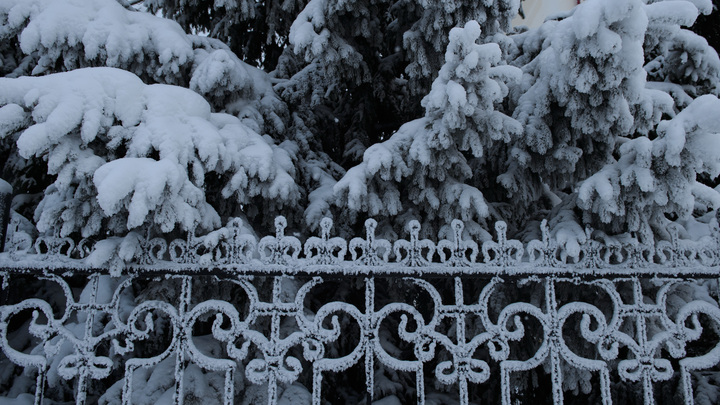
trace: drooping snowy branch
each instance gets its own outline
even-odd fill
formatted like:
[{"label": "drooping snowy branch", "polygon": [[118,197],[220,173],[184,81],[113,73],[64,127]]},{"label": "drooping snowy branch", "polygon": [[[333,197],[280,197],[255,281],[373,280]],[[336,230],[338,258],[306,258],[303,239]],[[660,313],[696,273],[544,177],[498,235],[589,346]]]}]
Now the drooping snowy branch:
[{"label": "drooping snowy branch", "polygon": [[720,60],[714,49],[709,46],[706,39],[682,27],[691,27],[700,13],[707,14],[714,8],[710,0],[696,0],[694,1],[668,1],[652,3],[644,6],[648,17],[648,28],[645,35],[644,48],[646,62],[645,69],[648,73],[648,87],[664,91],[671,95],[675,101],[675,110],[683,110],[694,98],[707,94],[720,95]]},{"label": "drooping snowy branch", "polygon": [[223,42],[208,38],[186,34],[176,22],[146,13],[125,9],[116,0],[7,0],[0,3],[0,37],[8,48],[3,55],[7,60],[0,68],[0,72],[10,77],[44,74],[72,70],[85,67],[108,66],[130,71],[147,83],[162,83],[188,87],[206,97],[216,111],[225,111],[242,117],[259,132],[273,131],[281,134],[285,129],[281,117],[287,114],[285,106],[274,93],[266,74],[238,59]]},{"label": "drooping snowy branch", "polygon": [[715,179],[720,173],[720,101],[715,96],[707,95],[697,99],[674,118],[661,122],[657,129],[658,138],[639,137],[625,143],[619,148],[620,156],[616,162],[609,164],[581,184],[577,203],[588,215],[597,216],[603,223],[612,224],[616,230],[638,231],[644,226],[665,227],[665,215],[687,219],[696,208],[704,212],[720,208],[720,192],[696,181],[698,174],[704,173]]},{"label": "drooping snowy branch", "polygon": [[647,23],[647,18],[642,1],[588,1],[578,6],[570,17],[557,23],[544,48],[534,60],[525,66],[527,86],[522,89],[514,115],[524,126],[523,135],[514,142],[511,156],[514,169],[502,177],[504,186],[521,201],[528,196],[519,191],[530,187],[523,183],[539,182],[549,184],[553,190],[589,176],[602,166],[612,154],[619,139],[631,136],[636,132],[647,133],[659,121],[661,112],[670,110],[671,101],[665,93],[646,89],[642,46]]},{"label": "drooping snowy branch", "polygon": [[[221,215],[234,215],[254,209],[253,215],[270,211],[295,199],[299,190],[293,180],[294,172],[293,163],[285,150],[276,146],[270,138],[258,134],[236,117],[214,113],[206,101],[190,90],[166,85],[146,85],[133,74],[112,68],[89,68],[34,78],[0,79],[3,90],[0,99],[3,122],[13,130],[4,132],[3,136],[17,136],[17,151],[23,158],[40,157],[46,160],[48,173],[56,176],[35,213],[40,231],[59,230],[63,236],[79,231],[84,237],[105,232],[124,234],[133,228],[152,226],[168,233],[177,226],[187,230],[198,226],[207,230],[220,225],[220,215],[207,200],[230,199],[236,202],[235,211]],[[250,205],[255,197],[274,201],[258,209]],[[17,123],[31,122],[29,126],[17,128]]]}]

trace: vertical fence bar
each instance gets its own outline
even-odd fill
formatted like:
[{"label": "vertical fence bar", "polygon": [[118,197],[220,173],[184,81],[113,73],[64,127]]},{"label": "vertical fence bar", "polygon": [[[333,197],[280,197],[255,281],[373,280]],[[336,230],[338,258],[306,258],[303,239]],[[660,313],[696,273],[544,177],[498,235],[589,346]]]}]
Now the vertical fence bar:
[{"label": "vertical fence bar", "polygon": [[[457,348],[464,348],[466,341],[466,327],[464,305],[464,295],[462,279],[456,276],[454,281],[455,295],[456,330]],[[461,365],[456,363],[455,367],[457,368],[460,405],[467,405],[469,401],[469,395],[468,391],[467,378],[465,374],[465,370],[460,369]]]},{"label": "vertical fence bar", "polygon": [[232,405],[234,400],[234,388],[233,384],[234,380],[234,370],[235,369],[231,368],[225,371],[225,381],[224,400],[223,405]]},{"label": "vertical fence bar", "polygon": [[557,302],[554,277],[549,277],[545,283],[546,288],[545,295],[548,320],[550,330],[548,334],[551,366],[551,374],[553,403],[556,405],[562,405],[564,401],[562,386],[563,377],[562,373],[561,364],[559,342],[562,332],[559,325]]},{"label": "vertical fence bar", "polygon": [[694,405],[694,401],[692,385],[692,381],[690,372],[685,368],[681,366],[681,381],[684,400],[684,405]]},{"label": "vertical fence bar", "polygon": [[510,379],[511,379],[510,371],[506,363],[502,362],[501,365],[501,405],[511,405]]},{"label": "vertical fence bar", "polygon": [[601,395],[602,399],[602,405],[611,405],[612,403],[611,389],[610,378],[610,373],[608,368],[603,368],[600,372]]},{"label": "vertical fence bar", "polygon": [[365,363],[366,385],[369,401],[372,402],[374,394],[374,349],[373,345],[374,339],[375,317],[375,310],[374,306],[375,296],[375,282],[374,277],[367,277],[365,280],[365,316],[363,329],[365,349]]},{"label": "vertical fence bar", "polygon": [[131,405],[131,398],[133,387],[132,381],[135,368],[129,365],[126,365],[123,384],[123,388],[121,402],[122,405]]},{"label": "vertical fence bar", "polygon": [[317,362],[313,362],[313,377],[312,400],[312,405],[320,405],[321,403],[322,396],[321,392],[322,388],[322,372]]},{"label": "vertical fence bar", "polygon": [[[95,351],[93,347],[90,347],[90,342],[93,336],[93,324],[94,326],[96,312],[95,305],[97,301],[97,296],[99,280],[99,274],[92,274],[89,282],[91,291],[88,306],[88,312],[85,321],[85,327],[83,339],[86,352],[82,353],[88,361],[92,354],[91,351]],[[85,405],[87,398],[87,389],[89,373],[89,365],[82,365],[79,369],[76,398],[76,405]]]},{"label": "vertical fence bar", "polygon": [[34,405],[42,405],[43,403],[46,380],[47,366],[43,366],[42,368],[38,367],[38,373],[36,381],[36,387],[34,401]]},{"label": "vertical fence bar", "polygon": [[281,319],[281,314],[279,309],[281,306],[282,284],[283,276],[276,276],[273,278],[272,301],[271,326],[271,335],[268,343],[270,352],[271,359],[266,358],[268,373],[268,405],[273,405],[277,404],[278,398],[278,382],[277,373],[281,364],[271,364],[271,361],[275,362],[277,358],[282,363],[281,357],[278,352],[281,341],[280,333]]},{"label": "vertical fence bar", "polygon": [[173,397],[173,403],[176,405],[182,405],[184,402],[184,384],[185,362],[185,351],[187,347],[186,339],[190,338],[186,334],[186,318],[190,303],[192,292],[192,276],[183,276],[181,279],[182,285],[177,318],[174,333],[178,334],[176,349],[175,380],[175,391]]},{"label": "vertical fence bar", "polygon": [[416,372],[417,399],[418,405],[425,405],[425,393],[424,386],[425,382],[424,375],[424,371],[421,364]]}]

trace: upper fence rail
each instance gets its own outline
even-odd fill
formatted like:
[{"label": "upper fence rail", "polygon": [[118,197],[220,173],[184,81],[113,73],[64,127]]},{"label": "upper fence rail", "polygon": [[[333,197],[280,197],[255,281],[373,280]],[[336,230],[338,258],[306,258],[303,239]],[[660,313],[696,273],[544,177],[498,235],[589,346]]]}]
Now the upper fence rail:
[{"label": "upper fence rail", "polygon": [[507,225],[502,221],[495,223],[496,239],[479,243],[463,237],[464,225],[459,219],[451,222],[452,238],[435,241],[420,238],[419,221],[410,221],[406,227],[410,237],[392,242],[375,236],[377,222],[369,218],[365,223],[365,236],[348,240],[332,236],[333,221],[325,217],[320,224],[321,234],[302,242],[299,238],[285,234],[286,219],[281,216],[275,219],[275,235],[258,239],[242,231],[242,220],[232,219],[224,227],[200,237],[189,231],[186,238],[169,241],[159,237],[149,238],[134,232],[123,238],[112,238],[98,241],[83,239],[78,243],[67,237],[41,235],[35,239],[22,230],[19,221],[10,222],[4,252],[0,254],[0,263],[5,271],[20,272],[86,271],[112,274],[157,272],[210,274],[215,273],[309,275],[463,275],[510,276],[540,275],[587,276],[592,277],[637,275],[691,277],[717,277],[720,272],[720,229],[716,218],[710,224],[711,234],[696,240],[680,239],[678,227],[669,227],[670,239],[649,243],[632,236],[594,238],[593,230],[586,227],[584,240],[576,242],[552,235],[545,221],[541,225],[541,239],[525,243],[507,238]]}]

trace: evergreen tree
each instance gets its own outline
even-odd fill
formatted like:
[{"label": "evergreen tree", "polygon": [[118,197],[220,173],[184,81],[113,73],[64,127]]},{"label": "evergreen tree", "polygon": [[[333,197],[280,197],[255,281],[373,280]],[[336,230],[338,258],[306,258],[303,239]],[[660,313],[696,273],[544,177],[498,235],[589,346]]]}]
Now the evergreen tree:
[{"label": "evergreen tree", "polygon": [[463,5],[454,2],[426,1],[418,3],[407,1],[335,1],[315,0],[309,2],[293,24],[289,38],[290,46],[279,64],[278,76],[289,79],[275,87],[283,97],[291,102],[316,131],[322,131],[326,134],[320,142],[325,152],[346,167],[356,162],[368,146],[386,138],[405,121],[421,115],[419,100],[429,90],[429,86],[441,64],[450,29],[471,20],[479,20],[490,34],[509,28],[509,22],[516,12],[518,1],[479,2]]},{"label": "evergreen tree", "polygon": [[720,95],[720,60],[715,50],[711,48],[703,37],[683,27],[691,27],[701,13],[709,13],[713,7],[708,1],[695,3],[683,2],[676,4],[661,2],[646,5],[648,24],[644,43],[645,69],[648,73],[648,87],[666,92],[672,96],[675,102],[674,111],[678,112],[687,106],[693,99],[706,94]]},{"label": "evergreen tree", "polygon": [[709,14],[699,16],[692,28],[693,31],[707,39],[708,43],[718,52],[720,52],[720,25],[717,24],[718,18],[720,18],[720,1],[716,0],[713,0],[713,11]]},{"label": "evergreen tree", "polygon": [[616,232],[629,231],[638,232],[649,227],[659,228],[661,235],[671,218],[690,218],[695,210],[705,213],[720,208],[720,193],[699,182],[697,177],[702,173],[714,178],[720,175],[720,130],[720,117],[716,113],[720,108],[720,100],[710,94],[695,100],[686,108],[672,119],[663,121],[657,127],[657,137],[653,139],[643,136],[624,142],[619,149],[619,157],[616,162],[608,164],[581,184],[579,191],[579,205],[588,217],[587,222],[609,224],[611,230]]},{"label": "evergreen tree", "polygon": [[610,160],[620,140],[633,137],[635,133],[647,133],[659,120],[661,112],[669,109],[670,102],[665,94],[645,88],[646,74],[643,68],[643,43],[647,19],[642,1],[622,1],[588,2],[577,7],[572,16],[553,24],[553,31],[545,41],[542,51],[523,67],[525,78],[523,86],[519,89],[514,116],[523,125],[524,133],[514,139],[508,171],[501,176],[501,182],[521,208],[535,203],[547,188],[553,192],[571,191],[577,182],[591,175]]},{"label": "evergreen tree", "polygon": [[467,222],[472,233],[479,234],[492,210],[482,191],[497,189],[497,184],[486,181],[497,173],[499,164],[496,159],[503,153],[503,146],[522,131],[519,123],[496,109],[507,94],[509,84],[520,79],[520,70],[510,66],[495,66],[501,61],[501,52],[497,44],[477,44],[481,31],[478,22],[470,21],[464,27],[452,29],[444,64],[428,95],[421,101],[426,110],[425,117],[406,123],[389,139],[368,149],[361,164],[351,169],[335,187],[339,206],[387,221],[395,228],[413,218],[422,219],[424,231],[434,236],[441,225],[448,225],[454,218],[461,218]]},{"label": "evergreen tree", "polygon": [[274,70],[282,53],[286,47],[290,26],[298,14],[307,3],[307,0],[259,1],[235,0],[147,0],[141,3],[152,13],[162,12],[163,16],[176,20],[186,31],[204,33],[225,43],[242,60],[269,71]]},{"label": "evergreen tree", "polygon": [[[41,231],[68,235],[76,232],[85,237],[110,233],[122,236],[130,230],[150,227],[166,233],[179,226],[186,231],[197,226],[210,231],[220,225],[220,217],[244,216],[257,224],[270,219],[302,192],[294,182],[293,147],[281,148],[270,138],[259,134],[284,130],[287,108],[275,95],[266,74],[241,62],[225,45],[217,41],[185,34],[176,23],[141,12],[126,10],[114,0],[88,1],[83,0],[51,1],[35,0],[0,3],[6,62],[0,103],[3,112],[4,176],[18,182],[15,189],[44,193],[33,214]],[[38,75],[65,71],[69,74],[12,79],[17,76]],[[214,105],[235,115],[211,114]],[[165,85],[146,85],[141,81],[184,86],[196,91]],[[93,66],[111,66],[129,71],[99,70]],[[157,173],[157,184],[148,183],[147,173]],[[46,172],[35,173],[37,166],[47,167]],[[29,181],[28,173],[37,174],[34,182]],[[111,185],[122,179],[125,187]]]}]

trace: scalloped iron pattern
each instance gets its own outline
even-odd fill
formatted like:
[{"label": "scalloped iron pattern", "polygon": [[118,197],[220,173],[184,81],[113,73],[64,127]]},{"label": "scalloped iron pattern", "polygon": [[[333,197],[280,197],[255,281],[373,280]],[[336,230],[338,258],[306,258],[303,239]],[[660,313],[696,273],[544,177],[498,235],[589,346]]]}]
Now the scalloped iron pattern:
[{"label": "scalloped iron pattern", "polygon": [[681,239],[677,227],[669,227],[669,239],[648,243],[646,238],[631,237],[595,239],[593,230],[588,227],[576,246],[552,236],[545,221],[541,224],[541,239],[525,243],[507,238],[507,225],[501,221],[495,223],[495,239],[479,242],[466,237],[463,222],[455,219],[450,226],[453,238],[434,241],[420,238],[421,225],[417,220],[410,221],[407,226],[408,239],[388,240],[376,238],[377,221],[367,219],[365,236],[348,240],[332,236],[333,220],[325,217],[320,224],[320,236],[311,237],[303,242],[298,237],[286,235],[287,220],[281,216],[275,219],[275,235],[257,238],[241,232],[242,222],[237,218],[230,220],[226,226],[207,235],[198,236],[191,230],[185,239],[170,240],[131,233],[112,248],[122,260],[99,266],[90,258],[108,250],[107,241],[81,240],[77,244],[70,238],[57,235],[41,235],[34,240],[14,223],[10,224],[5,250],[0,257],[6,268],[30,270],[60,268],[70,271],[94,269],[100,271],[111,265],[116,275],[141,271],[202,272],[212,268],[243,274],[328,274],[386,274],[390,275],[457,274],[579,275],[678,274],[674,269],[681,269],[681,275],[713,276],[720,267],[720,228],[715,218],[711,224],[712,234],[696,240]]}]

